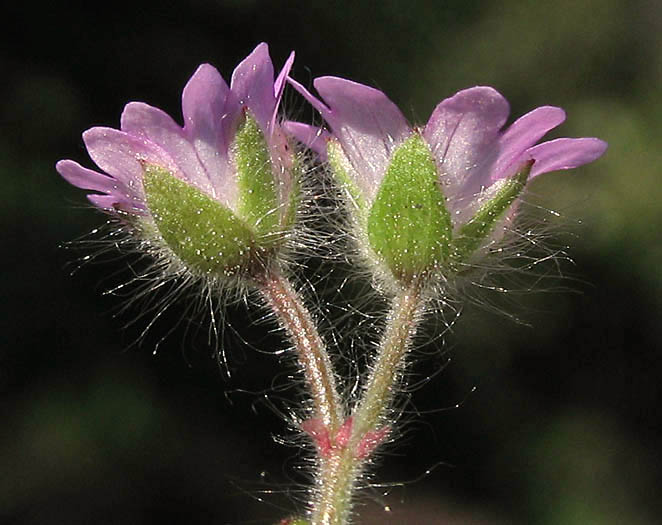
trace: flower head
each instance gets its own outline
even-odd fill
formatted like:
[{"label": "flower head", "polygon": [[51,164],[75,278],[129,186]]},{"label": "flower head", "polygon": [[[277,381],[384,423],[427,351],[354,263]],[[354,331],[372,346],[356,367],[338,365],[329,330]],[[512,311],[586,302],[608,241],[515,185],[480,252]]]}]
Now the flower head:
[{"label": "flower head", "polygon": [[470,258],[482,244],[504,232],[499,222],[515,212],[515,201],[528,181],[542,173],[581,166],[601,157],[607,144],[598,138],[563,138],[537,144],[546,133],[564,121],[565,113],[560,107],[542,106],[528,113],[503,130],[509,111],[508,101],[491,87],[476,87],[464,90],[438,104],[424,128],[412,128],[397,107],[379,90],[341,78],[321,77],[313,81],[321,101],[293,79],[288,81],[320,112],[331,132],[297,122],[286,122],[286,130],[327,160],[352,201],[360,239],[366,252],[397,279],[408,279],[418,273],[447,269]]},{"label": "flower head", "polygon": [[276,251],[293,221],[297,187],[296,163],[277,119],[277,114],[286,79],[295,56],[292,52],[276,80],[267,45],[262,43],[235,68],[229,87],[214,66],[202,64],[185,86],[182,96],[183,128],[162,110],[140,102],[132,102],[126,105],[121,117],[120,130],[96,126],[83,133],[83,140],[90,156],[102,172],[86,169],[70,159],[57,162],[56,169],[66,180],[77,187],[95,191],[87,197],[95,206],[136,226],[136,231],[180,261],[191,271],[198,274],[231,275]]}]

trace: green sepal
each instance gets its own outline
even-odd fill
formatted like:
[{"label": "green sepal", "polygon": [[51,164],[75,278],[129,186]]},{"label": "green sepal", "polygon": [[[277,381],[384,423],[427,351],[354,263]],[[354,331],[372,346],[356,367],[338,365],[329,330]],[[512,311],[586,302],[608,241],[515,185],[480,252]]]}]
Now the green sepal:
[{"label": "green sepal", "polygon": [[448,256],[452,230],[451,220],[439,182],[439,175],[429,148],[421,136],[416,133],[395,150],[368,216],[367,227],[369,243],[378,257],[390,270],[397,279],[408,280],[420,273],[438,268]]},{"label": "green sepal", "polygon": [[193,186],[175,177],[168,171],[157,166],[145,165],[143,183],[147,205],[162,239],[170,250],[190,269],[197,273],[224,275],[235,274],[248,264],[255,251],[255,238],[250,229],[230,210]]},{"label": "green sepal", "polygon": [[239,126],[233,145],[238,177],[238,215],[259,235],[266,236],[279,232],[281,212],[279,205],[278,190],[272,169],[272,164],[268,147],[264,135],[257,122],[251,115],[247,113],[244,122]]},{"label": "green sepal", "polygon": [[525,186],[528,179],[532,164],[532,161],[514,176],[502,182],[495,195],[482,205],[470,220],[458,229],[452,243],[452,255],[454,263],[460,263],[466,261],[480,246],[492,232],[497,222],[510,207],[514,201],[521,193]]}]

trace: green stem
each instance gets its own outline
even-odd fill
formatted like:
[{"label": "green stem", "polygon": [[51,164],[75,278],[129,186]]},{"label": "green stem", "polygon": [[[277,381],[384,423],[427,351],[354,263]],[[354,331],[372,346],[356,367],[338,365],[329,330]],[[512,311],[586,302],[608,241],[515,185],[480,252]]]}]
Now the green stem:
[{"label": "green stem", "polygon": [[383,428],[383,420],[391,405],[396,391],[396,386],[401,377],[406,365],[405,358],[422,316],[424,301],[421,283],[416,281],[403,288],[394,301],[376,358],[361,398],[352,415],[352,427],[351,434],[346,446],[336,448],[331,456],[324,461],[320,467],[318,482],[318,496],[314,506],[312,521],[313,525],[344,525],[348,522],[351,511],[351,503],[357,480],[362,472],[369,453],[362,453],[371,434]]},{"label": "green stem", "polygon": [[315,417],[319,418],[330,432],[335,432],[342,423],[344,414],[336,384],[335,377],[329,356],[324,343],[319,335],[313,318],[289,280],[282,275],[278,269],[270,269],[256,279],[259,291],[286,331],[294,347],[312,398]]}]

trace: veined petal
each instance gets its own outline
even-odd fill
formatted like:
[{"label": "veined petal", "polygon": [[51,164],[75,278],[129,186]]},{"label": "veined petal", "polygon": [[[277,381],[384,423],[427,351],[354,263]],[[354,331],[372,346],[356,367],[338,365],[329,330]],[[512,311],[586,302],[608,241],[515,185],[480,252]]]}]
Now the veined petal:
[{"label": "veined petal", "polygon": [[531,178],[540,174],[558,170],[571,169],[592,162],[601,156],[607,150],[607,143],[597,138],[561,138],[540,144],[529,149],[527,153],[534,161],[530,176]]},{"label": "veined petal", "polygon": [[267,132],[276,107],[276,98],[274,92],[274,69],[269,54],[267,43],[260,43],[254,51],[239,64],[233,73],[231,81],[231,90],[239,105],[247,107],[251,112],[263,131]]},{"label": "veined petal", "polygon": [[230,89],[217,70],[209,64],[202,64],[196,71],[184,88],[182,98],[182,107],[185,125],[184,132],[193,146],[201,163],[206,171],[215,191],[212,195],[225,202],[233,200],[234,185],[228,183],[230,172],[228,164],[228,147],[241,109],[231,95]]},{"label": "veined petal", "polygon": [[509,105],[505,98],[493,88],[478,86],[461,91],[440,103],[433,112],[424,130],[423,135],[431,149],[441,175],[441,183],[448,198],[453,197],[461,184],[468,182],[468,178],[480,179],[489,177],[489,169],[497,156],[495,147],[501,129],[506,122],[509,112]]},{"label": "veined petal", "polygon": [[561,124],[565,119],[565,113],[561,108],[550,106],[544,106],[535,109],[516,120],[505,132],[499,142],[499,156],[492,171],[491,180],[493,182],[513,174],[512,172],[518,168],[523,155],[526,150],[538,142],[547,132]]},{"label": "veined petal", "polygon": [[181,127],[166,113],[159,109],[140,102],[132,102],[126,105],[121,117],[121,131],[149,140],[168,152],[181,171],[185,180],[210,195],[214,195],[212,176],[207,172],[200,161],[196,151]]},{"label": "veined petal", "polygon": [[184,87],[182,95],[182,108],[184,119],[184,128],[193,135],[197,136],[204,135],[212,130],[216,131],[219,118],[224,116],[226,101],[230,92],[230,88],[217,70],[209,64],[201,64]]},{"label": "veined petal", "polygon": [[179,170],[171,157],[163,150],[155,144],[147,140],[110,128],[96,127],[90,129],[83,133],[83,140],[91,158],[102,170],[131,189],[140,186],[143,173],[143,162],[159,166],[181,176]]},{"label": "veined petal", "polygon": [[285,132],[314,151],[319,157],[322,162],[326,161],[327,157],[327,143],[331,138],[331,134],[327,131],[318,127],[294,121],[285,121],[281,126]]},{"label": "veined petal", "polygon": [[411,132],[411,128],[398,108],[379,90],[338,77],[319,77],[313,83],[325,102],[318,99],[299,83],[288,77],[288,82],[318,111],[331,128],[334,136],[339,140],[354,169],[352,176],[367,198],[372,199],[383,176],[393,151]]},{"label": "veined petal", "polygon": [[360,179],[356,181],[369,199],[373,197],[390,161],[392,153],[411,133],[411,129],[405,118],[395,104],[382,92],[373,88],[341,78],[328,76],[315,79],[314,85],[329,109],[323,116],[340,142],[346,154]]}]

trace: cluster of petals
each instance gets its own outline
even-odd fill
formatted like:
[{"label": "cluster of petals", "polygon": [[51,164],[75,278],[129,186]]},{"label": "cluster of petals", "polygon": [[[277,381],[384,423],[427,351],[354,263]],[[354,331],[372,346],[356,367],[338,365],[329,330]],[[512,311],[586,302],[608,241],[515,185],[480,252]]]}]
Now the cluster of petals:
[{"label": "cluster of petals", "polygon": [[[230,146],[246,111],[255,119],[264,135],[271,158],[273,171],[283,197],[291,186],[292,157],[287,150],[287,132],[325,158],[329,140],[338,141],[349,166],[348,174],[368,204],[373,201],[395,150],[416,132],[427,144],[438,169],[440,185],[455,226],[465,223],[498,182],[513,176],[527,163],[532,163],[530,178],[547,172],[574,168],[593,161],[604,153],[607,144],[598,138],[560,138],[538,144],[542,137],[565,120],[565,113],[560,107],[540,106],[504,128],[509,114],[509,103],[494,88],[481,86],[465,89],[439,103],[424,128],[413,128],[393,102],[381,91],[349,80],[328,76],[314,80],[319,99],[288,75],[295,57],[292,52],[276,79],[267,44],[262,43],[235,68],[229,87],[215,67],[202,64],[185,86],[182,96],[183,128],[162,110],[140,102],[128,103],[122,113],[120,128],[94,127],[82,133],[87,152],[101,171],[90,170],[71,160],[57,162],[57,171],[74,186],[93,191],[88,197],[95,206],[110,212],[122,212],[137,215],[148,214],[142,181],[145,164],[159,166],[234,211],[237,204],[237,179]],[[298,122],[277,123],[277,114],[285,83],[290,82],[321,115],[328,125],[328,130]]]},{"label": "cluster of petals", "polygon": [[481,195],[489,194],[489,188],[499,181],[514,175],[528,162],[533,162],[529,178],[548,172],[574,168],[593,161],[603,154],[607,144],[598,138],[561,138],[537,144],[542,137],[565,120],[565,113],[561,108],[549,106],[539,107],[521,117],[504,130],[509,113],[509,105],[506,99],[493,88],[481,86],[465,89],[439,103],[424,128],[412,128],[396,105],[382,91],[345,79],[328,76],[315,79],[314,86],[322,99],[315,98],[304,86],[292,79],[287,79],[321,115],[331,131],[297,122],[286,122],[287,131],[325,158],[328,140],[338,140],[350,166],[350,176],[369,204],[374,199],[395,149],[414,133],[419,133],[428,145],[439,172],[441,187],[447,199],[447,205],[456,224],[466,220],[475,209]]},{"label": "cluster of petals", "polygon": [[147,213],[142,181],[145,163],[164,169],[231,209],[236,206],[237,194],[236,173],[230,149],[237,129],[246,111],[255,119],[264,135],[271,157],[274,175],[281,184],[288,185],[291,159],[286,151],[287,141],[276,119],[285,83],[294,59],[294,52],[290,55],[276,80],[267,45],[262,43],[235,68],[229,86],[213,66],[206,64],[200,66],[185,86],[182,97],[183,128],[162,110],[140,102],[130,102],[124,109],[119,130],[105,127],[93,127],[83,133],[83,140],[90,156],[102,172],[88,169],[71,160],[57,162],[56,169],[71,184],[80,188],[95,191],[87,197],[94,205],[111,213],[118,212],[142,215]]}]

